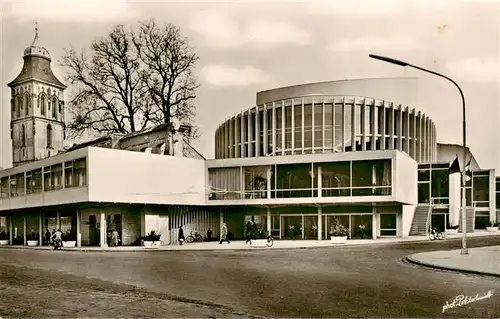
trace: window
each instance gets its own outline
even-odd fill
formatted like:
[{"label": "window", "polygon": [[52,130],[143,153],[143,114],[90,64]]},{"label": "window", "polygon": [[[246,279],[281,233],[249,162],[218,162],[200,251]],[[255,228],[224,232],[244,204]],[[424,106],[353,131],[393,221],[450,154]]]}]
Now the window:
[{"label": "window", "polygon": [[8,176],[0,179],[0,198],[8,198],[9,196],[9,178]]},{"label": "window", "polygon": [[52,128],[50,124],[48,124],[47,127],[47,148],[53,147],[52,146]]},{"label": "window", "polygon": [[57,190],[62,188],[62,164],[58,164],[58,165],[49,166],[44,168],[44,191],[48,191]]},{"label": "window", "polygon": [[225,168],[209,169],[209,174],[210,192],[211,190],[210,199],[213,200],[224,200],[241,199],[241,187],[240,183],[241,179],[241,173],[239,167],[233,167],[231,168]]},{"label": "window", "polygon": [[380,214],[380,236],[396,236],[397,234],[397,215],[395,214]]},{"label": "window", "polygon": [[16,111],[16,116],[19,117],[21,116],[22,101],[20,97],[16,99],[17,103],[16,101],[17,106]]},{"label": "window", "polygon": [[32,171],[26,173],[26,192],[27,194],[38,193],[42,192],[42,171],[43,170],[40,169]]},{"label": "window", "polygon": [[276,186],[276,196],[273,191],[273,197],[280,198],[309,197],[313,196],[313,172],[311,164],[308,163],[304,164],[293,164],[277,165],[276,174],[272,178],[276,178],[277,185]]},{"label": "window", "polygon": [[20,135],[21,143],[21,147],[26,147],[26,131],[25,126],[23,123],[21,126],[21,137]]},{"label": "window", "polygon": [[41,111],[41,115],[44,116],[46,115],[46,108],[45,97],[43,94],[40,98],[40,105]]},{"label": "window", "polygon": [[25,95],[25,104],[24,102],[25,110],[25,115],[28,116],[29,116],[29,105],[30,107],[29,95],[27,92]]},{"label": "window", "polygon": [[67,188],[74,187],[81,187],[86,185],[86,158],[75,160],[64,163],[65,185]]},{"label": "window", "polygon": [[243,169],[244,175],[245,199],[252,199],[267,198],[267,171],[272,168],[269,166],[257,166],[255,167],[246,167]]},{"label": "window", "polygon": [[57,99],[55,98],[53,98],[52,103],[52,117],[55,119],[57,119]]},{"label": "window", "polygon": [[322,197],[341,196],[350,196],[350,162],[334,162],[330,163],[321,163],[322,171]]}]

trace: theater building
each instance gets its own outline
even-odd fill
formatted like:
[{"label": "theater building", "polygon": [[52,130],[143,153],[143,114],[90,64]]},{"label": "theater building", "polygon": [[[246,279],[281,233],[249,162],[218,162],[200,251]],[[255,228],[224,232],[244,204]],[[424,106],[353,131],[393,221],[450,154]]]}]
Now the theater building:
[{"label": "theater building", "polygon": [[[180,127],[175,130],[162,126],[131,134],[105,137],[64,149],[64,85],[58,81],[54,84],[35,69],[28,75],[25,68],[10,85],[12,92],[12,135],[14,167],[0,171],[0,230],[11,244],[26,244],[32,232],[42,234],[58,227],[79,245],[107,246],[109,230],[118,230],[123,245],[140,244],[140,238],[152,230],[161,233],[163,244],[176,244],[179,226],[183,226],[186,236],[195,231],[205,235],[209,227],[217,238],[222,221],[226,223],[236,239],[243,239],[247,220],[254,220],[259,227],[267,230],[277,239],[304,239],[327,240],[334,220],[350,229],[350,239],[370,239],[424,235],[429,226],[445,229],[460,223],[460,176],[449,175],[448,168],[458,154],[463,168],[461,146],[437,143],[437,127],[430,118],[413,107],[418,105],[417,80],[410,78],[366,79],[312,83],[259,92],[254,106],[222,122],[215,132],[215,159],[206,159],[182,138],[186,127]],[[482,169],[467,149],[472,175],[466,185],[467,231],[481,229],[500,219],[496,201],[500,191],[494,169]],[[50,66],[50,57],[45,49],[33,45],[25,51],[25,66],[37,59]],[[51,110],[41,111],[50,105],[47,101],[56,101]]]}]

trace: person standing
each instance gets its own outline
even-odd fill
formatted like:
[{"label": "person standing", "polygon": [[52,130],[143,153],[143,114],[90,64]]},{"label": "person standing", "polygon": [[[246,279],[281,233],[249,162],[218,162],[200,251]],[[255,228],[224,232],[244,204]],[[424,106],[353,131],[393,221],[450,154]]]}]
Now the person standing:
[{"label": "person standing", "polygon": [[252,233],[252,225],[250,221],[249,220],[246,224],[245,234],[246,240],[245,244],[250,243],[251,245]]},{"label": "person standing", "polygon": [[178,234],[178,240],[180,245],[183,245],[183,243],[185,240],[184,234],[182,226],[180,226]]},{"label": "person standing", "polygon": [[209,228],[207,232],[207,238],[209,242],[212,241],[212,232],[210,228]]},{"label": "person standing", "polygon": [[112,233],[112,241],[111,239],[112,245],[113,247],[117,247],[119,245],[120,237],[119,239],[119,234],[115,228]]},{"label": "person standing", "polygon": [[229,245],[230,242],[228,238],[228,229],[226,223],[223,223],[223,225],[221,231],[221,235],[220,244],[221,244],[225,241],[227,241]]}]

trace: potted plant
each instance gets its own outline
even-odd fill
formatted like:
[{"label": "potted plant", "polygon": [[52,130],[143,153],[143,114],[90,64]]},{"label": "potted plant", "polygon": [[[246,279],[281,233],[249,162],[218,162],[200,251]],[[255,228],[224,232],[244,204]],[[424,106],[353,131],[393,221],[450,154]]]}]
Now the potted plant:
[{"label": "potted plant", "polygon": [[38,245],[39,241],[39,234],[36,232],[32,232],[31,234],[27,236],[27,245],[31,247],[36,246]]},{"label": "potted plant", "polygon": [[268,234],[267,229],[259,229],[261,230],[256,230],[253,236],[251,237],[255,237],[251,240],[251,245],[256,247],[259,246],[266,246],[268,243]]},{"label": "potted plant", "polygon": [[0,232],[0,245],[8,245],[9,243],[8,235],[5,231],[1,231],[3,232]]},{"label": "potted plant", "polygon": [[496,223],[492,221],[490,223],[490,227],[486,227],[486,230],[489,232],[497,232],[499,229],[499,224],[497,221]]},{"label": "potted plant", "polygon": [[456,226],[452,226],[447,229],[446,232],[449,235],[454,235],[458,234],[458,231],[459,225],[454,225]]},{"label": "potted plant", "polygon": [[161,244],[160,237],[161,239],[161,234],[157,234],[154,230],[151,230],[147,235],[143,237],[143,246],[146,248],[159,248]]},{"label": "potted plant", "polygon": [[62,236],[62,243],[63,247],[76,247],[77,235],[76,233],[73,233],[69,231],[70,232],[68,232]]},{"label": "potted plant", "polygon": [[350,233],[348,229],[343,225],[340,222],[337,218],[335,218],[333,224],[331,225],[329,233],[332,243],[337,244],[345,244]]}]

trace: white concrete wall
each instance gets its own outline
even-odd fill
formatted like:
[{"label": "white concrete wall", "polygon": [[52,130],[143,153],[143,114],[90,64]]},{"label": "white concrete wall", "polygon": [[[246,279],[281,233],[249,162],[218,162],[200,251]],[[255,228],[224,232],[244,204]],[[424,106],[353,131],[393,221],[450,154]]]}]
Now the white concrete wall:
[{"label": "white concrete wall", "polygon": [[416,207],[416,205],[403,205],[402,207],[401,228],[401,236],[404,237],[408,237],[410,232],[411,227],[413,220],[414,214]]},{"label": "white concrete wall", "polygon": [[89,152],[89,166],[88,170],[89,190],[89,200],[99,202],[145,203],[156,204],[179,204],[200,205],[205,203],[205,164],[203,160],[126,151],[90,147]]},{"label": "white concrete wall", "polygon": [[449,222],[452,227],[459,224],[460,213],[461,205],[461,173],[455,173],[450,175],[449,176]]},{"label": "white concrete wall", "polygon": [[397,152],[396,155],[395,168],[393,168],[393,191],[395,190],[396,201],[411,205],[417,205],[418,199],[418,167],[417,162],[402,152]]}]

